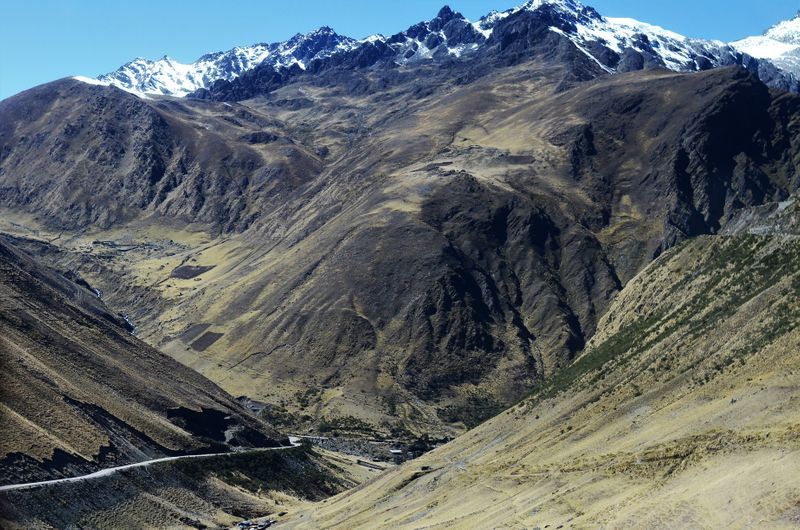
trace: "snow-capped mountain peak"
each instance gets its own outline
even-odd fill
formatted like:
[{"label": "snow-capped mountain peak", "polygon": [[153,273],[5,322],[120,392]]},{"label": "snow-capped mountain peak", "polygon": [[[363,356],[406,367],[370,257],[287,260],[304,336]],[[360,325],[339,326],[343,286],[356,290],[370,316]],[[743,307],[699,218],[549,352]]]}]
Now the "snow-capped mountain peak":
[{"label": "snow-capped mountain peak", "polygon": [[[629,18],[605,18],[593,8],[575,0],[530,0],[512,12],[527,11],[535,12],[545,9],[555,11],[563,23],[549,29],[567,37],[582,51],[609,72],[624,71],[649,65],[653,67],[659,66],[678,71],[698,70],[729,63],[732,51],[724,43],[699,39],[692,39],[660,27]],[[600,44],[618,56],[601,60],[589,51]],[[633,62],[626,60],[626,54]]]},{"label": "snow-capped mountain peak", "polygon": [[[306,34],[298,34],[284,42],[269,44],[262,43],[204,55],[192,63],[183,63],[167,56],[155,61],[137,58],[113,72],[98,77],[96,82],[116,86],[135,93],[183,96],[211,87],[218,81],[233,81],[247,71],[263,65],[279,70],[293,68],[306,69],[313,61],[338,65],[349,64],[347,53],[352,52],[352,64],[362,67],[378,63],[401,65],[430,60],[446,60],[476,53],[496,53],[501,41],[516,38],[513,28],[506,33],[516,20],[528,19],[530,23],[568,39],[605,72],[612,73],[651,68],[666,68],[678,71],[692,71],[737,64],[758,72],[766,81],[783,88],[797,87],[797,81],[790,75],[784,76],[771,62],[789,72],[800,72],[800,16],[774,26],[762,36],[749,38],[729,45],[719,41],[692,39],[660,27],[627,18],[608,18],[577,0],[530,0],[504,12],[493,11],[473,23],[446,5],[433,19],[416,24],[390,37],[375,35],[359,40],[339,35],[327,25]],[[504,33],[502,38],[494,36],[499,27]]]},{"label": "snow-capped mountain peak", "polygon": [[513,11],[525,10],[534,11],[543,7],[549,7],[568,12],[577,13],[581,12],[587,7],[576,0],[529,0],[517,8]]},{"label": "snow-capped mountain peak", "polygon": [[800,13],[792,19],[781,22],[766,31],[763,35],[750,37],[732,43],[733,47],[753,57],[767,59],[780,68],[795,75],[800,76]]},{"label": "snow-capped mountain peak", "polygon": [[781,22],[768,30],[764,36],[777,41],[793,45],[800,45],[800,11],[793,19]]},{"label": "snow-capped mountain peak", "polygon": [[348,49],[358,43],[353,39],[339,35],[329,27],[325,26],[306,34],[298,34],[284,42],[269,44],[261,43],[243,47],[237,46],[228,51],[205,54],[193,63],[182,63],[166,55],[160,59],[153,61],[139,57],[127,63],[115,71],[96,78],[101,83],[111,85],[136,93],[184,96],[201,88],[206,88],[218,80],[231,80],[265,62],[277,67],[288,67],[296,65],[303,69],[309,61]]},{"label": "snow-capped mountain peak", "polygon": [[484,19],[476,23],[472,23],[461,14],[454,11],[448,6],[444,6],[433,19],[415,24],[406,30],[385,39],[384,44],[390,49],[390,53],[394,55],[394,63],[403,64],[438,58],[457,57],[477,50],[486,40],[491,33],[491,23]]},{"label": "snow-capped mountain peak", "polygon": [[487,38],[491,35],[493,27],[501,20],[509,16],[510,11],[500,12],[494,10],[480,18],[477,22],[473,23],[473,27],[486,38]]}]

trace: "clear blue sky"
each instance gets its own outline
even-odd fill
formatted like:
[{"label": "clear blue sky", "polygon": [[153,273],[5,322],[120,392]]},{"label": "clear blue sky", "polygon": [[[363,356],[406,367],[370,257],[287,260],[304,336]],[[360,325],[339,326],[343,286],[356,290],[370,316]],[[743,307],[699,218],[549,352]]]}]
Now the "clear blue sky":
[{"label": "clear blue sky", "polygon": [[[430,19],[445,2],[472,20],[494,9],[502,10],[521,4],[523,0],[189,0],[1,0],[0,5],[0,99],[41,83],[71,75],[95,76],[112,70],[136,56],[156,58],[166,55],[187,63],[207,52],[225,50],[237,45],[281,41],[298,32],[304,33],[327,24],[340,33],[358,38],[374,33],[393,34],[418,21]],[[792,17],[800,7],[800,0],[583,0],[606,16],[625,16],[660,25],[688,36],[732,40],[759,33],[776,22]]]}]

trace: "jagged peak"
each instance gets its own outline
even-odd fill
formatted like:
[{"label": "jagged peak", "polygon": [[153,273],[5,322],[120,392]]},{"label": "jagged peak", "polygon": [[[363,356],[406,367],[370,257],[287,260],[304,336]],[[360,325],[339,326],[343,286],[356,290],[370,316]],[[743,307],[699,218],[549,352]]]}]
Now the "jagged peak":
[{"label": "jagged peak", "polygon": [[457,14],[448,6],[450,5],[444,5],[439,11],[437,14],[436,18],[442,18],[442,19],[454,17],[453,16]]},{"label": "jagged peak", "polygon": [[463,14],[450,8],[449,5],[444,5],[439,11],[436,16],[433,20],[441,20],[444,24],[454,19],[467,20],[463,15]]},{"label": "jagged peak", "polygon": [[[291,46],[320,38],[340,40],[343,41],[352,41],[353,39],[339,34],[329,26],[323,26],[305,34],[297,33],[284,44]],[[275,44],[280,46],[280,43]]]},{"label": "jagged peak", "polygon": [[528,0],[526,3],[510,11],[511,15],[523,11],[535,12],[546,9],[557,12],[568,18],[584,21],[603,21],[604,17],[597,12],[593,7],[585,5],[577,0]]},{"label": "jagged peak", "polygon": [[556,8],[556,9],[569,12],[578,13],[582,12],[587,7],[577,0],[529,0],[525,3],[514,10],[517,11],[523,10],[534,11],[546,7]]},{"label": "jagged peak", "polygon": [[339,35],[334,29],[329,26],[325,25],[305,35],[308,37],[311,37],[320,35],[324,35],[339,36]]}]

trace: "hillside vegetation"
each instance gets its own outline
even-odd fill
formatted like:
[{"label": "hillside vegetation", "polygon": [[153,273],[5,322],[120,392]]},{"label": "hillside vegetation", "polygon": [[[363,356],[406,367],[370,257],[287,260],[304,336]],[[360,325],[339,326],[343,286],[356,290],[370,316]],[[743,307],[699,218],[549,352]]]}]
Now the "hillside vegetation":
[{"label": "hillside vegetation", "polygon": [[796,527],[800,522],[800,303],[800,240],[797,236],[737,234],[729,236],[701,237],[686,243],[659,258],[626,286],[601,322],[597,334],[577,360],[514,407],[419,460],[392,471],[372,483],[291,517],[292,527],[359,528],[478,528],[561,527]]}]

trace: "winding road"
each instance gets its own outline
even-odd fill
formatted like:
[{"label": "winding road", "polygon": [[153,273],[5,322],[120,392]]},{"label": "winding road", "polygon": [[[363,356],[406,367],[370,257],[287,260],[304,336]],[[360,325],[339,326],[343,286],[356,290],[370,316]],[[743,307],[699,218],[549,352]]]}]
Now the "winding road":
[{"label": "winding road", "polygon": [[135,463],[104,469],[88,474],[75,477],[48,480],[44,481],[0,486],[0,492],[35,488],[44,486],[89,480],[109,476],[114,474],[120,471],[140,467],[144,467],[159,463],[177,460],[195,458],[205,458],[243,454],[255,452],[282,450],[292,449],[301,445],[290,438],[293,445],[270,448],[265,448],[255,449],[251,451],[204,454],[166,457]]}]

